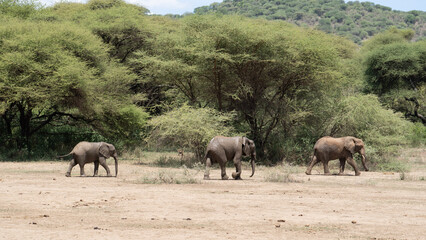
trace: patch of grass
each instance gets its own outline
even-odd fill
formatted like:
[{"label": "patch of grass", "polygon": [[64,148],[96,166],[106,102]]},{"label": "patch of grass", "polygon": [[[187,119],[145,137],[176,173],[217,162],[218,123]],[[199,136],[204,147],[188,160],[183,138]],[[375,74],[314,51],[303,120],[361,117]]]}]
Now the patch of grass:
[{"label": "patch of grass", "polygon": [[425,179],[425,177],[423,176],[419,177],[419,176],[412,175],[408,173],[404,172],[400,172],[399,177],[400,175],[400,180],[403,181],[424,181]]},{"label": "patch of grass", "polygon": [[279,165],[275,167],[265,169],[263,179],[266,182],[279,182],[283,183],[294,182],[301,182],[300,180],[296,180],[293,175],[293,174],[298,173],[300,172],[299,168],[286,164],[282,165]]},{"label": "patch of grass", "polygon": [[188,167],[189,168],[193,168],[201,163],[194,158],[192,157],[183,157],[181,158],[179,157],[161,156],[156,160],[150,164],[150,165],[158,167],[167,167],[178,168],[184,166]]},{"label": "patch of grass", "polygon": [[182,171],[162,170],[155,173],[149,174],[142,176],[138,181],[137,179],[137,183],[146,184],[197,184],[201,183],[201,181],[195,177],[198,172],[191,171],[187,168],[186,167],[182,167]]},{"label": "patch of grass", "polygon": [[381,171],[384,172],[406,172],[410,170],[410,168],[409,164],[395,159],[388,161],[379,163],[375,168],[375,170]]}]

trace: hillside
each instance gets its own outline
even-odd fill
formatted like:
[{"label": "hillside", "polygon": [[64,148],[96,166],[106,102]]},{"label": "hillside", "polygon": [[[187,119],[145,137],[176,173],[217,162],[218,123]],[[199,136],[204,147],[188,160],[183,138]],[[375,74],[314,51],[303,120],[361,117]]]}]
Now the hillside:
[{"label": "hillside", "polygon": [[426,37],[426,12],[420,11],[415,11],[405,12],[392,10],[392,8],[368,2],[350,1],[346,3],[342,0],[225,0],[221,3],[214,3],[208,6],[199,7],[195,9],[195,14],[204,14],[212,12],[227,14],[238,14],[251,17],[265,18],[271,20],[283,20],[295,23],[300,26],[311,26],[328,33],[333,33],[341,36],[345,36],[357,43],[387,29],[391,26],[395,26],[398,28],[410,28],[415,30],[415,40]]}]

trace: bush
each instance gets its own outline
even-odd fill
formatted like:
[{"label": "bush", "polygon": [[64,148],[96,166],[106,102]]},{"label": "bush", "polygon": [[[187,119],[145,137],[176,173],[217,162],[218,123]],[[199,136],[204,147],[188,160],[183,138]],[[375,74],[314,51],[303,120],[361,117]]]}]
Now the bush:
[{"label": "bush", "polygon": [[147,138],[148,144],[153,144],[157,147],[171,146],[190,149],[190,151],[194,153],[196,158],[200,160],[208,143],[214,136],[221,135],[228,136],[233,135],[234,129],[229,124],[234,115],[230,114],[224,114],[210,108],[194,108],[185,104],[182,106],[157,117],[151,119],[148,124],[152,128],[149,137]]},{"label": "bush", "polygon": [[411,133],[409,136],[409,138],[411,142],[414,146],[418,146],[426,143],[426,126],[419,122],[415,122],[411,127]]},{"label": "bush", "polygon": [[373,169],[390,170],[386,165],[394,165],[393,169],[402,167],[397,165],[395,158],[401,147],[409,144],[410,142],[408,137],[411,133],[412,123],[404,120],[402,114],[383,108],[376,95],[359,95],[347,97],[343,100],[338,107],[336,115],[331,119],[328,132],[332,132],[334,136],[338,137],[343,136],[354,136],[363,139],[366,145],[366,152],[369,164]]}]

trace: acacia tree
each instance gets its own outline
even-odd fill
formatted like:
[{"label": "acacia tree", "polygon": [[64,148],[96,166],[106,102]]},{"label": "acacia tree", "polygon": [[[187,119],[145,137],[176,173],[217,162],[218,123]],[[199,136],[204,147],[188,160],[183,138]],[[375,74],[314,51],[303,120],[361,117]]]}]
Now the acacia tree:
[{"label": "acacia tree", "polygon": [[126,69],[109,60],[106,47],[96,37],[86,30],[77,27],[71,24],[22,21],[10,18],[7,23],[0,26],[0,93],[1,97],[0,112],[8,138],[14,141],[19,149],[27,148],[31,153],[30,137],[41,129],[48,125],[65,118],[75,121],[83,121],[101,130],[104,126],[103,122],[96,121],[119,111],[121,107],[131,104],[128,94],[128,84],[134,78]]},{"label": "acacia tree", "polygon": [[141,53],[140,58],[132,62],[142,70],[183,92],[194,106],[212,106],[221,111],[229,111],[236,110],[239,116],[239,128],[249,129],[249,133],[256,143],[260,158],[272,132],[279,124],[290,125],[298,118],[305,118],[313,113],[318,105],[310,105],[306,103],[312,99],[320,99],[324,97],[323,91],[336,84],[343,76],[337,71],[339,55],[353,47],[353,45],[339,49],[335,46],[344,46],[323,33],[310,30],[304,30],[283,22],[268,22],[264,20],[254,20],[236,16],[226,16],[220,17],[212,15],[208,16],[190,16],[183,19],[180,27],[173,31],[169,31],[158,37],[153,51]]},{"label": "acacia tree", "polygon": [[369,40],[364,47],[364,57],[365,77],[367,84],[367,90],[380,96],[381,101],[396,110],[404,113],[406,117],[415,121],[420,121],[426,125],[425,107],[426,83],[426,41],[409,42],[415,33],[411,30],[405,30],[391,29],[386,32],[378,35]]}]

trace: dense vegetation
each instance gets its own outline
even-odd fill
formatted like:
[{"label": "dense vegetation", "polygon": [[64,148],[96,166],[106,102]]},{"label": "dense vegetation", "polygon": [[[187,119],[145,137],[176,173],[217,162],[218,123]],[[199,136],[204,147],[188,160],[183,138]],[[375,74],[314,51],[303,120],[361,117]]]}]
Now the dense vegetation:
[{"label": "dense vegetation", "polygon": [[407,12],[397,11],[385,6],[366,1],[361,2],[357,1],[348,1],[346,4],[344,0],[225,0],[222,2],[213,4],[195,9],[195,13],[199,14],[203,14],[212,12],[224,14],[238,14],[250,17],[264,18],[270,20],[283,20],[294,23],[300,26],[310,26],[328,33],[332,33],[349,38],[357,43],[387,29],[391,26],[395,26],[398,28],[410,28],[415,30],[415,39],[424,38],[426,35],[426,13],[422,11],[413,11]]},{"label": "dense vegetation", "polygon": [[309,160],[313,145],[318,138],[325,135],[338,136],[351,135],[363,138],[367,145],[367,152],[373,168],[398,168],[388,163],[401,146],[425,143],[426,129],[423,122],[425,99],[426,46],[425,41],[411,42],[414,31],[392,29],[369,40],[361,50],[356,44],[341,37],[279,21],[224,15],[192,15],[177,19],[164,16],[148,16],[147,9],[117,0],[91,0],[87,4],[71,3],[60,3],[48,8],[43,8],[31,2],[21,2],[14,0],[0,0],[0,91],[0,160],[13,160],[45,157],[51,159],[58,153],[66,153],[80,140],[113,142],[121,152],[139,148],[160,150],[165,149],[186,148],[200,158],[209,140],[215,135],[245,135],[255,141],[259,160],[267,164],[285,161],[303,164]]}]

